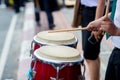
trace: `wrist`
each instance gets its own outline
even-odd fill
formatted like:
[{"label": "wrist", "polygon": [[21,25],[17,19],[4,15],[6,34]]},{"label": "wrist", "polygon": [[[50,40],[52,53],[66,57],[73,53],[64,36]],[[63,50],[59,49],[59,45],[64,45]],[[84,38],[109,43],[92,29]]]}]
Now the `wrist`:
[{"label": "wrist", "polygon": [[104,20],[106,16],[104,16],[100,18],[97,20],[103,21]]},{"label": "wrist", "polygon": [[114,35],[119,36],[120,36],[120,28],[117,28],[116,30],[116,34]]}]

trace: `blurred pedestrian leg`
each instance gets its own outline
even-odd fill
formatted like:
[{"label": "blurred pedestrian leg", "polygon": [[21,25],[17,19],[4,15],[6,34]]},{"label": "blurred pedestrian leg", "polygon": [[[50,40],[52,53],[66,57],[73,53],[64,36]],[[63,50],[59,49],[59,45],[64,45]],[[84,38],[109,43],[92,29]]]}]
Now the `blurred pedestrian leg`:
[{"label": "blurred pedestrian leg", "polygon": [[[7,8],[11,7],[11,3],[10,5],[9,0],[4,0],[4,2]],[[3,0],[1,0],[1,1],[2,1]]]},{"label": "blurred pedestrian leg", "polygon": [[51,29],[55,26],[53,20],[54,22],[53,18],[52,11],[50,7],[49,0],[44,0],[44,6],[47,16],[49,27]]},{"label": "blurred pedestrian leg", "polygon": [[37,26],[40,26],[40,5],[39,0],[34,0],[35,13],[35,19]]},{"label": "blurred pedestrian leg", "polygon": [[14,0],[14,7],[15,13],[19,13],[20,11],[20,0]]},{"label": "blurred pedestrian leg", "polygon": [[54,11],[59,10],[59,9],[58,5],[57,0],[44,0],[43,3],[44,8],[47,15],[48,23],[50,29],[53,29],[55,27],[54,20],[52,13]]},{"label": "blurred pedestrian leg", "polygon": [[65,7],[65,0],[62,0],[62,6]]}]

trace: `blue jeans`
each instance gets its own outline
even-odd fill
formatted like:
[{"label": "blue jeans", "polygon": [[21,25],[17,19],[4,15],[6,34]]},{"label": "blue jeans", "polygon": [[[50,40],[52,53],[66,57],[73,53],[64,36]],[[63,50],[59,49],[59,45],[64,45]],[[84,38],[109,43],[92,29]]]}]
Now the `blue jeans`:
[{"label": "blue jeans", "polygon": [[48,22],[49,26],[53,25],[54,23],[53,18],[52,11],[50,7],[49,0],[44,0],[44,5],[45,11],[47,15]]}]

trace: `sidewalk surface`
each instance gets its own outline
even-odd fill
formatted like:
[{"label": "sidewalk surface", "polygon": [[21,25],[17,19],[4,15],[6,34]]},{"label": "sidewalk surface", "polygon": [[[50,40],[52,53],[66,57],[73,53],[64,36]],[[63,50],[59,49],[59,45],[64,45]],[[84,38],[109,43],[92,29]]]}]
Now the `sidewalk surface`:
[{"label": "sidewalk surface", "polygon": [[[29,68],[30,68],[31,58],[29,55],[30,55],[30,48],[31,42],[35,34],[36,35],[38,32],[50,29],[48,28],[48,24],[45,12],[42,12],[40,13],[41,17],[41,25],[40,27],[36,26],[34,19],[34,10],[33,3],[29,3],[26,5],[26,9],[24,17],[24,21],[23,36],[23,40],[21,46],[22,44],[21,50],[21,54],[19,64],[18,75],[18,79],[16,80],[27,80],[27,76],[26,75]],[[69,16],[66,14],[64,14],[64,10],[59,10],[61,11],[53,12],[53,14],[56,27],[53,29],[67,29],[71,28],[70,25],[72,23],[70,23],[72,19],[72,17],[69,21],[69,19],[67,18],[71,16]],[[102,42],[102,46],[103,44],[101,51],[101,59],[104,61],[101,61],[101,73],[102,73],[101,80],[103,80],[106,67],[106,63],[102,63],[102,62],[106,61],[107,62],[109,55],[108,53],[110,53],[113,47],[110,42],[105,40],[105,37]],[[75,32],[74,32],[76,36],[77,36],[79,40],[79,44],[78,45],[79,49],[81,52],[82,54],[81,41],[81,32],[79,31]],[[86,80],[89,80],[89,74],[87,69],[86,72]],[[108,45],[105,45],[106,44]],[[87,68],[87,65],[86,66]]]}]

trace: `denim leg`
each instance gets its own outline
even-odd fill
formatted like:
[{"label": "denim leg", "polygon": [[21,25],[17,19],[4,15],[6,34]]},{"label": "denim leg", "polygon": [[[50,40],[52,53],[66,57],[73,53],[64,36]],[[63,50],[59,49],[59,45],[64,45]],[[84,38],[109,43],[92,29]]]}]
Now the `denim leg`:
[{"label": "denim leg", "polygon": [[53,25],[54,24],[53,19],[52,11],[51,10],[50,5],[48,0],[44,0],[44,6],[47,16],[49,26]]},{"label": "denim leg", "polygon": [[35,13],[35,21],[38,22],[40,21],[40,14],[39,16],[40,9],[37,7],[36,2],[35,0],[34,1]]}]

